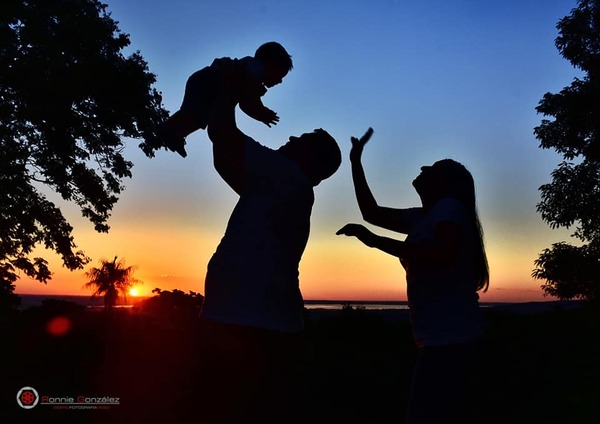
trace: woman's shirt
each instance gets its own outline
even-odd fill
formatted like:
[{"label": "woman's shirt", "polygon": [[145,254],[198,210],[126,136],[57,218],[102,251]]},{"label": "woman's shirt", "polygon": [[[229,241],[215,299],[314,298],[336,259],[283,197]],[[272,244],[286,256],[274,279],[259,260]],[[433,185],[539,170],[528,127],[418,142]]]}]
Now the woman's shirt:
[{"label": "woman's shirt", "polygon": [[447,197],[440,200],[427,212],[420,208],[405,209],[405,218],[408,228],[407,243],[426,243],[435,241],[435,227],[444,222],[454,223],[460,228],[462,236],[454,262],[449,266],[437,266],[421,261],[401,261],[406,270],[408,303],[410,308],[413,333],[416,342],[419,347],[446,345],[466,342],[480,337],[482,333],[483,319],[479,306],[476,285],[476,263],[477,235],[472,220],[463,204],[456,199]]}]

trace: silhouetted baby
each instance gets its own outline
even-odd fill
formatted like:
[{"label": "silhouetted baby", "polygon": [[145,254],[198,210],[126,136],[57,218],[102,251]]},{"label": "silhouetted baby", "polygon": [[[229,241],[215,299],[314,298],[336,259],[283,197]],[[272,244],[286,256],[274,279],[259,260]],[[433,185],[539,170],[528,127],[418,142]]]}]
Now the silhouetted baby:
[{"label": "silhouetted baby", "polygon": [[264,123],[268,126],[274,125],[280,120],[276,113],[263,105],[261,98],[270,88],[280,83],[293,67],[292,58],[278,42],[268,42],[259,47],[253,57],[248,56],[240,59],[226,57],[215,59],[211,65],[196,72],[189,77],[186,84],[184,97],[180,109],[163,124],[159,131],[160,142],[169,149],[178,153],[183,157],[187,156],[185,149],[185,137],[197,130],[207,128],[216,99],[225,94],[238,104],[243,112],[254,119]]}]

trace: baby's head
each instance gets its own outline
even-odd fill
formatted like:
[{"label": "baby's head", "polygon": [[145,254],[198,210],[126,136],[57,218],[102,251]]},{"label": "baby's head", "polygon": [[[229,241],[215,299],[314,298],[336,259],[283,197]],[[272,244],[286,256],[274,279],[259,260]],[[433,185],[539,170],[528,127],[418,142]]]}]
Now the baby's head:
[{"label": "baby's head", "polygon": [[263,64],[265,71],[265,78],[263,82],[265,86],[269,88],[281,83],[283,79],[293,67],[293,65],[291,57],[282,45],[276,42],[269,42],[260,46],[255,53],[254,57]]}]

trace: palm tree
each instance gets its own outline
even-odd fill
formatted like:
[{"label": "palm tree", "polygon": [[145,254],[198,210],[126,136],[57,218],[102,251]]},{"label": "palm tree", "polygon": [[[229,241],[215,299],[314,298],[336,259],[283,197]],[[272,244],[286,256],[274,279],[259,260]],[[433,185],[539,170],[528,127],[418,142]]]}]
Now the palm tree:
[{"label": "palm tree", "polygon": [[125,267],[124,259],[117,261],[116,255],[112,261],[100,260],[101,265],[98,269],[94,267],[84,274],[89,280],[84,286],[84,288],[96,290],[92,297],[104,296],[104,305],[106,309],[112,309],[115,305],[119,295],[120,294],[127,298],[127,293],[131,287],[140,282],[132,276],[135,269],[133,266]]}]

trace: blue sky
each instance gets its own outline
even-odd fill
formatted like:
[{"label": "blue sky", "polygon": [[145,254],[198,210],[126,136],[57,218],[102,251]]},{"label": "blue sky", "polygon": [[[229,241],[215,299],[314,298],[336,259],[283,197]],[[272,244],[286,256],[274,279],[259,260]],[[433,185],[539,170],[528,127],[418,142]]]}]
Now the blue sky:
[{"label": "blue sky", "polygon": [[[264,97],[264,104],[278,112],[281,123],[272,129],[238,114],[238,124],[246,134],[275,149],[290,137],[319,128],[327,129],[340,143],[345,160],[337,174],[317,188],[311,238],[301,267],[301,280],[306,297],[345,297],[344,287],[356,297],[404,297],[404,275],[398,263],[333,233],[346,222],[362,222],[354,197],[347,158],[351,136],[360,136],[370,125],[376,131],[365,152],[364,163],[369,182],[380,204],[393,207],[407,207],[419,205],[411,183],[421,166],[449,156],[465,164],[474,175],[492,274],[489,298],[497,295],[509,299],[541,299],[540,283],[529,278],[537,254],[553,242],[569,239],[569,231],[549,229],[536,212],[540,185],[549,181],[551,172],[562,159],[555,153],[539,149],[532,130],[543,118],[534,109],[545,92],[556,92],[569,84],[578,72],[555,50],[556,23],[576,6],[575,0],[479,1],[472,0],[388,1],[269,1],[201,1],[107,0],[108,8],[121,30],[131,36],[131,51],[139,50],[157,79],[156,88],[162,92],[165,107],[173,113],[179,106],[187,77],[216,58],[251,56],[259,45],[272,39],[283,44],[294,58],[294,70]],[[217,244],[236,198],[212,168],[210,144],[203,130],[188,137],[188,159],[164,151],[147,160],[132,141],[125,152],[134,163],[134,175],[113,214],[111,235],[98,235],[72,210],[78,244],[96,260],[118,254],[139,265],[149,290],[155,286],[202,290],[206,262]],[[126,240],[144,235],[144,247],[155,246],[160,258],[171,255],[174,270],[142,270],[149,257]],[[185,276],[175,250],[181,250],[192,268]],[[124,246],[118,253],[102,251],[105,246]],[[333,289],[320,296],[324,284],[330,284]],[[176,240],[177,249],[160,248]],[[363,260],[372,266],[355,265]]]}]

